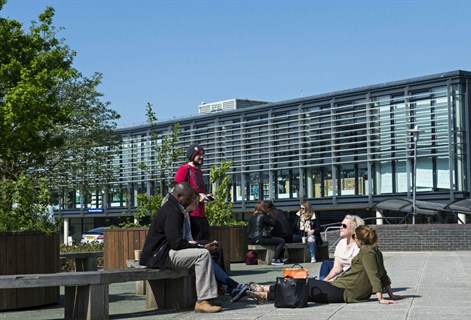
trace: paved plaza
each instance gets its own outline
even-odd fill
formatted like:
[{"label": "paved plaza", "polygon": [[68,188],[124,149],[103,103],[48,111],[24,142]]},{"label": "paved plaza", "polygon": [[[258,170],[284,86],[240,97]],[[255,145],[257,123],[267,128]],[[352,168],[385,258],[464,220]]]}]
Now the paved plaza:
[{"label": "paved plaza", "polygon": [[[377,320],[400,320],[404,319],[431,320],[471,320],[471,251],[452,251],[450,252],[384,252],[385,262],[395,293],[411,296],[395,305],[379,305],[373,295],[371,302],[350,304],[320,304],[310,303],[306,309],[276,309],[271,301],[258,306],[253,300],[245,298],[236,303],[230,303],[228,295],[223,297],[223,312],[215,314],[197,314],[190,310],[179,310],[161,311],[145,309],[145,297],[134,295],[134,283],[115,284],[110,286],[110,319],[275,319],[288,319]],[[250,266],[243,264],[231,264],[232,277],[240,282],[250,282],[269,283],[282,274],[283,267],[267,266],[262,265]],[[60,304],[40,309],[0,313],[0,319],[64,319],[63,300]],[[320,267],[320,263],[304,264],[310,271],[312,275],[317,275]]]}]

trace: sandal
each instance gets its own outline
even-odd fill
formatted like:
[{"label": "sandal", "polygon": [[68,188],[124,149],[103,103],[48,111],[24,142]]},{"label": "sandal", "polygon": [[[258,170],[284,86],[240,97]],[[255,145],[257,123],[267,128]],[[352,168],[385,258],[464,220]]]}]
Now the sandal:
[{"label": "sandal", "polygon": [[253,299],[258,303],[256,304],[263,304],[267,302],[267,298],[261,296],[261,292],[249,291],[247,291],[247,296]]},{"label": "sandal", "polygon": [[249,285],[250,291],[255,292],[264,292],[264,290],[263,286],[253,282],[250,282]]}]

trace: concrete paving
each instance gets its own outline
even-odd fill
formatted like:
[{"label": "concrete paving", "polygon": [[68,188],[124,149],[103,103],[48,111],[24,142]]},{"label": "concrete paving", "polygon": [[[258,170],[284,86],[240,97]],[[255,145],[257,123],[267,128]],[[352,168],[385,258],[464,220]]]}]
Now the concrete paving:
[{"label": "concrete paving", "polygon": [[[471,320],[471,251],[453,251],[451,252],[384,252],[385,264],[392,282],[392,287],[398,294],[411,296],[407,299],[401,301],[396,305],[380,305],[373,294],[371,302],[348,304],[320,304],[310,303],[306,309],[276,309],[272,303],[257,305],[255,301],[245,298],[236,303],[229,303],[229,296],[222,296],[223,312],[215,314],[196,314],[191,309],[162,311],[145,309],[145,297],[134,295],[134,283],[115,284],[110,286],[110,319],[272,319],[288,319],[377,320],[401,320],[405,319],[424,320]],[[253,281],[261,283],[269,283],[282,274],[282,267],[257,265],[231,264],[232,277],[241,283]],[[64,314],[63,303],[63,294],[61,304],[37,309],[0,313],[0,319],[63,319]],[[308,264],[302,264],[309,269],[311,275],[318,275],[320,263]]]}]

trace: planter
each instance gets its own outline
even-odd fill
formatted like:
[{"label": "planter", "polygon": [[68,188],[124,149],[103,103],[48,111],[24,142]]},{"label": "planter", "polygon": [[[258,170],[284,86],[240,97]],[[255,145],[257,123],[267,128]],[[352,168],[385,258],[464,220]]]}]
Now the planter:
[{"label": "planter", "polygon": [[247,252],[248,242],[247,226],[233,226],[229,228],[231,236],[231,262],[245,262],[245,257]]},{"label": "planter", "polygon": [[[126,269],[126,260],[134,259],[134,250],[142,250],[148,230],[148,227],[141,228],[105,229],[104,256],[104,270],[122,269]],[[224,253],[226,271],[230,272],[230,262],[244,262],[248,244],[247,231],[247,226],[210,226],[211,238],[219,241]]]},{"label": "planter", "polygon": [[[0,233],[0,275],[29,274],[51,273],[60,272],[59,247],[59,233],[48,235],[38,232],[23,232],[19,233]],[[59,301],[59,287],[49,287],[45,288],[9,289],[0,289],[0,310],[22,309],[58,303]]]},{"label": "planter", "polygon": [[134,254],[134,250],[142,250],[148,231],[148,227],[144,227],[140,228],[126,228],[118,229],[120,228],[112,229],[106,228],[104,232],[104,269],[107,270],[126,269],[126,260],[133,259],[135,258]]}]

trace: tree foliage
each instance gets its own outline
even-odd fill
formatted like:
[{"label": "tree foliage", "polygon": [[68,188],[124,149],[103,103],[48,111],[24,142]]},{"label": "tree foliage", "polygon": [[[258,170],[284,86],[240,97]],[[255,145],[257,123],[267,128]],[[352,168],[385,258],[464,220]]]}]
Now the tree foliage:
[{"label": "tree foliage", "polygon": [[[49,7],[25,30],[21,23],[13,19],[0,18],[0,179],[2,183],[2,191],[0,207],[0,223],[1,227],[10,225],[9,230],[34,229],[38,218],[45,212],[44,204],[50,204],[50,190],[56,186],[83,189],[98,183],[106,184],[112,177],[109,164],[113,156],[110,150],[120,144],[119,136],[115,131],[118,114],[109,108],[109,102],[102,102],[103,95],[96,90],[102,79],[101,74],[96,74],[91,77],[85,77],[72,66],[75,53],[65,44],[65,40],[57,37],[58,30],[53,25],[54,8]],[[7,1],[0,0],[0,11]]]},{"label": "tree foliage", "polygon": [[232,208],[233,204],[231,200],[229,184],[230,179],[227,173],[232,164],[232,161],[221,161],[220,167],[212,166],[210,170],[210,182],[213,186],[213,195],[215,200],[207,203],[205,209],[207,218],[211,226],[215,226],[236,225],[237,223],[232,215]]},{"label": "tree foliage", "polygon": [[51,150],[62,146],[64,142],[63,137],[54,133],[50,128],[58,125],[62,125],[70,121],[71,110],[64,106],[59,105],[59,96],[58,91],[60,83],[68,80],[76,74],[76,70],[72,68],[72,64],[74,53],[55,36],[55,29],[52,25],[53,9],[48,7],[39,17],[39,23],[33,22],[27,33],[18,21],[0,18],[0,142],[0,175],[10,178],[16,178],[18,174],[32,167],[41,167],[46,161],[45,150]]},{"label": "tree foliage", "polygon": [[3,178],[0,184],[0,232],[9,231],[21,231],[26,230],[33,231],[40,231],[48,233],[57,231],[60,227],[58,222],[52,216],[52,212],[48,212],[47,208],[50,201],[50,192],[45,178],[36,178],[33,180],[28,176],[21,174],[17,180]]},{"label": "tree foliage", "polygon": [[147,122],[150,126],[150,141],[153,147],[152,150],[152,156],[155,157],[155,161],[149,161],[149,164],[140,164],[140,168],[151,172],[151,178],[156,179],[159,183],[159,192],[161,196],[165,196],[168,186],[170,186],[173,179],[174,173],[172,170],[172,165],[177,162],[180,156],[183,152],[183,148],[177,146],[179,141],[179,136],[181,131],[179,123],[175,123],[172,127],[170,132],[160,134],[155,130],[157,118],[153,108],[152,104],[148,103],[146,108]]},{"label": "tree foliage", "polygon": [[47,156],[48,160],[44,166],[48,176],[52,177],[54,185],[80,190],[84,192],[105,188],[115,177],[114,167],[111,162],[121,142],[121,136],[115,131],[116,125],[113,121],[119,118],[118,114],[108,107],[110,103],[101,101],[103,95],[95,90],[101,83],[102,75],[97,73],[90,78],[84,77],[75,77],[62,84],[61,90],[60,103],[68,106],[72,109],[71,116],[71,121],[65,124],[55,126],[54,131],[64,139],[64,143],[61,147],[48,151]]}]

